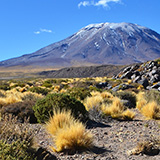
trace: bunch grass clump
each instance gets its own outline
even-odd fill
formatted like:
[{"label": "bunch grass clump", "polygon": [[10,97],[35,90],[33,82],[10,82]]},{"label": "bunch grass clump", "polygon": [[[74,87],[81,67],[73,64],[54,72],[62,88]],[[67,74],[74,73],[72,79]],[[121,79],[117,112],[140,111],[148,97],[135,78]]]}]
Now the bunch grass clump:
[{"label": "bunch grass clump", "polygon": [[3,106],[11,104],[22,101],[23,93],[18,92],[16,89],[11,89],[13,90],[9,90],[5,92],[3,92],[3,95],[5,96],[1,97],[0,98],[0,106]]},{"label": "bunch grass clump", "polygon": [[145,116],[150,119],[155,119],[159,120],[160,118],[160,107],[155,101],[151,101],[153,102],[150,102],[143,106],[142,110],[141,108],[141,113]]},{"label": "bunch grass clump", "polygon": [[147,101],[144,97],[145,93],[144,92],[140,92],[136,95],[137,99],[136,108],[138,108],[141,112],[141,110],[143,107],[143,106],[147,104]]},{"label": "bunch grass clump", "polygon": [[137,148],[135,148],[130,151],[129,152],[130,155],[136,155],[143,154],[141,155],[145,154],[151,156],[158,155],[160,151],[160,139],[158,138],[159,139],[153,138],[151,138],[147,140],[144,140],[138,143],[136,147]]},{"label": "bunch grass clump", "polygon": [[46,124],[46,128],[50,134],[55,135],[56,135],[56,134],[58,130],[63,128],[66,127],[71,127],[69,126],[73,123],[71,122],[75,122],[74,118],[71,115],[71,111],[69,110],[67,111],[63,109],[62,111],[58,110],[55,110],[54,108],[53,115],[55,116],[50,117],[49,121]]},{"label": "bunch grass clump", "polygon": [[114,97],[112,104],[105,106],[104,104],[101,108],[102,111],[105,115],[109,116],[113,117],[112,118],[124,120],[131,120],[135,117],[135,113],[128,109],[126,111],[122,103],[118,97]]},{"label": "bunch grass clump", "polygon": [[110,93],[105,91],[101,93],[97,91],[93,91],[89,94],[91,94],[91,96],[86,98],[84,101],[84,104],[88,112],[90,109],[96,108],[94,109],[99,110],[103,104],[104,105],[111,103],[114,96]]},{"label": "bunch grass clump", "polygon": [[148,119],[155,119],[159,120],[160,118],[160,106],[158,102],[159,102],[159,95],[152,96],[155,94],[155,91],[150,91],[152,92],[146,92],[148,93],[141,92],[138,94],[137,95],[137,106],[136,106],[143,115]]},{"label": "bunch grass clump", "polygon": [[55,149],[52,145],[51,148],[52,150],[56,152],[61,152],[66,150],[75,151],[81,149],[88,149],[93,146],[92,145],[93,141],[93,137],[91,133],[87,131],[84,124],[77,120],[71,115],[71,111],[63,110],[62,111],[58,110],[59,111],[54,111],[54,116],[50,118],[48,122],[46,123],[46,127],[49,133],[53,135],[56,148]]}]

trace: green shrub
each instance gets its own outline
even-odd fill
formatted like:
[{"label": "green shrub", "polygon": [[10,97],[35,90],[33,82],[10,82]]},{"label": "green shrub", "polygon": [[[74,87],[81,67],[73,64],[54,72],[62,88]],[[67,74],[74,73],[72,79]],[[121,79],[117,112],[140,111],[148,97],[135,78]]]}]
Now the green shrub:
[{"label": "green shrub", "polygon": [[34,159],[34,155],[33,154],[29,152],[28,147],[28,143],[26,141],[22,141],[18,140],[14,142],[10,143],[8,143],[2,140],[0,140],[0,159],[5,160],[32,160]]},{"label": "green shrub", "polygon": [[44,95],[47,95],[49,91],[50,90],[39,87],[33,87],[29,89],[29,91],[33,92]]},{"label": "green shrub", "polygon": [[122,92],[113,92],[113,95],[118,97],[123,100],[126,100],[130,102],[130,104],[129,108],[133,108],[136,107],[136,97],[133,93],[124,91],[120,91]]},{"label": "green shrub", "polygon": [[72,95],[70,96],[77,98],[75,99],[84,100],[87,96],[91,96],[89,89],[77,87],[77,88],[74,87],[68,90],[68,94]]},{"label": "green shrub", "polygon": [[79,101],[69,95],[65,94],[61,94],[53,93],[55,94],[50,94],[48,95],[44,98],[36,102],[35,106],[33,106],[33,109],[35,113],[35,115],[39,123],[42,123],[48,120],[51,115],[52,117],[53,113],[53,109],[57,108],[58,109],[69,109],[71,110],[74,117],[85,121],[87,117],[87,112],[83,104]]},{"label": "green shrub", "polygon": [[51,80],[47,80],[43,83],[42,87],[43,86],[47,88],[51,88],[53,85],[52,86],[53,81]]},{"label": "green shrub", "polygon": [[26,84],[24,82],[18,81],[18,82],[11,87],[12,88],[19,87],[23,88],[21,87],[25,87]]},{"label": "green shrub", "polygon": [[1,90],[0,93],[0,97],[5,97],[5,96]]},{"label": "green shrub", "polygon": [[7,91],[5,90],[10,90],[10,88],[9,84],[4,82],[0,82],[0,89],[4,90]]}]

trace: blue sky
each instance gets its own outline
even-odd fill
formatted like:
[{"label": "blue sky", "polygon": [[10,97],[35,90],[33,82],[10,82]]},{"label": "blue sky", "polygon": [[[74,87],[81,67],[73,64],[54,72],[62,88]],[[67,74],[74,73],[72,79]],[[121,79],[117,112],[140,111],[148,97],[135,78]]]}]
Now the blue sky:
[{"label": "blue sky", "polygon": [[152,29],[159,33],[160,33],[160,20],[159,16],[160,12],[160,0],[0,0],[0,61],[11,58],[34,52],[43,47],[66,38],[76,32],[83,27],[89,24],[97,23],[110,22],[129,22],[138,24]]}]

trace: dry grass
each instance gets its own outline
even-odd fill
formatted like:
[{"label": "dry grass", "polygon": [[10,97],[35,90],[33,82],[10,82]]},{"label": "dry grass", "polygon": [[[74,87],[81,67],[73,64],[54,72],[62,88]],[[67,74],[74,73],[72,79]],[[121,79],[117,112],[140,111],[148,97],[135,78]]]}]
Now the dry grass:
[{"label": "dry grass", "polygon": [[155,139],[151,138],[153,139],[143,141],[137,144],[136,148],[135,148],[128,152],[130,156],[131,155],[136,155],[143,154],[141,155],[145,154],[148,155],[153,156],[158,154],[160,150],[160,139]]},{"label": "dry grass", "polygon": [[58,110],[54,110],[53,113],[54,116],[52,118],[51,116],[49,120],[46,124],[46,128],[50,134],[55,135],[56,135],[57,131],[60,129],[61,129],[65,127],[70,127],[75,120],[74,119],[71,115],[71,111],[61,110],[63,111]]},{"label": "dry grass", "polygon": [[115,97],[110,93],[106,91],[105,91],[101,93],[102,98],[106,99],[105,98],[111,99]]},{"label": "dry grass", "polygon": [[44,97],[40,94],[30,92],[26,92],[22,93],[16,90],[17,89],[13,89],[11,90],[5,91],[1,91],[2,94],[3,92],[4,97],[0,97],[0,106],[4,106],[15,103],[20,102],[24,99],[24,98],[29,96],[33,98],[33,97],[38,99]]},{"label": "dry grass", "polygon": [[141,111],[141,110],[143,107],[143,106],[147,104],[147,102],[145,98],[144,99],[144,94],[146,93],[142,92],[139,92],[136,96],[137,100],[136,107],[137,108]]},{"label": "dry grass", "polygon": [[[56,152],[60,152],[64,150],[68,150],[68,149],[73,151],[81,149],[87,149],[91,147],[93,142],[93,135],[92,137],[91,133],[87,132],[84,125],[81,123],[75,123],[70,126],[71,127],[66,127],[58,131],[57,136],[55,138],[55,142],[56,148],[57,146]],[[53,148],[52,148],[53,150],[55,149]]]},{"label": "dry grass", "polygon": [[135,117],[135,113],[132,111],[128,109],[126,110],[122,113],[122,119],[127,120],[131,120]]},{"label": "dry grass", "polygon": [[66,150],[70,150],[75,151],[79,149],[87,149],[91,147],[93,142],[93,137],[90,132],[86,131],[85,127],[82,123],[77,120],[74,119],[71,114],[71,111],[69,111],[63,110],[61,113],[58,109],[58,111],[54,111],[54,116],[50,118],[49,122],[46,125],[46,127],[49,133],[53,135],[54,139],[54,142],[56,146],[56,150],[52,145],[51,149],[56,152],[60,152]]},{"label": "dry grass", "polygon": [[118,115],[122,113],[124,109],[124,107],[119,98],[115,97],[113,100],[113,103],[111,105],[105,106],[104,105],[101,107],[102,111],[104,114],[113,116]]},{"label": "dry grass", "polygon": [[141,110],[141,113],[149,119],[160,119],[160,106],[155,102],[153,101],[148,103],[144,106],[143,107]]},{"label": "dry grass", "polygon": [[102,112],[106,115],[109,116],[113,117],[112,118],[124,120],[131,120],[135,117],[135,113],[128,109],[126,110],[124,110],[124,107],[119,98],[115,97],[113,98],[113,102],[112,104],[107,106],[103,105],[101,107]]},{"label": "dry grass", "polygon": [[93,91],[89,94],[91,94],[91,97],[87,97],[84,101],[84,105],[85,105],[87,111],[94,108],[99,109],[97,110],[101,109],[101,106],[105,104],[105,106],[108,100],[108,102],[113,100],[114,96],[110,93],[106,91],[105,91],[101,93],[97,91]]},{"label": "dry grass", "polygon": [[23,94],[19,92],[14,89],[7,91],[4,93],[5,97],[0,97],[0,105],[2,105],[2,106],[14,103],[22,101]]},{"label": "dry grass", "polygon": [[94,108],[94,107],[98,109],[103,102],[104,100],[101,95],[95,95],[97,96],[87,97],[84,102],[84,106],[85,106],[87,111],[88,111],[93,108]]}]

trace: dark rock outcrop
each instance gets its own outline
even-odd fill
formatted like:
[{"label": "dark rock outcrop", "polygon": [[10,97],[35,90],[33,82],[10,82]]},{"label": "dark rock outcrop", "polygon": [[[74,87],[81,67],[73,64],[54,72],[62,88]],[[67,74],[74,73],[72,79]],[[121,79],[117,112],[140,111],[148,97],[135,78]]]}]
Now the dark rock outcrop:
[{"label": "dark rock outcrop", "polygon": [[154,60],[156,61],[149,61],[145,63],[141,64],[137,64],[132,66],[127,67],[115,77],[121,79],[127,78],[125,79],[130,79],[134,82],[132,83],[137,83],[142,84],[145,89],[155,89],[160,90],[160,64],[159,60]]}]

